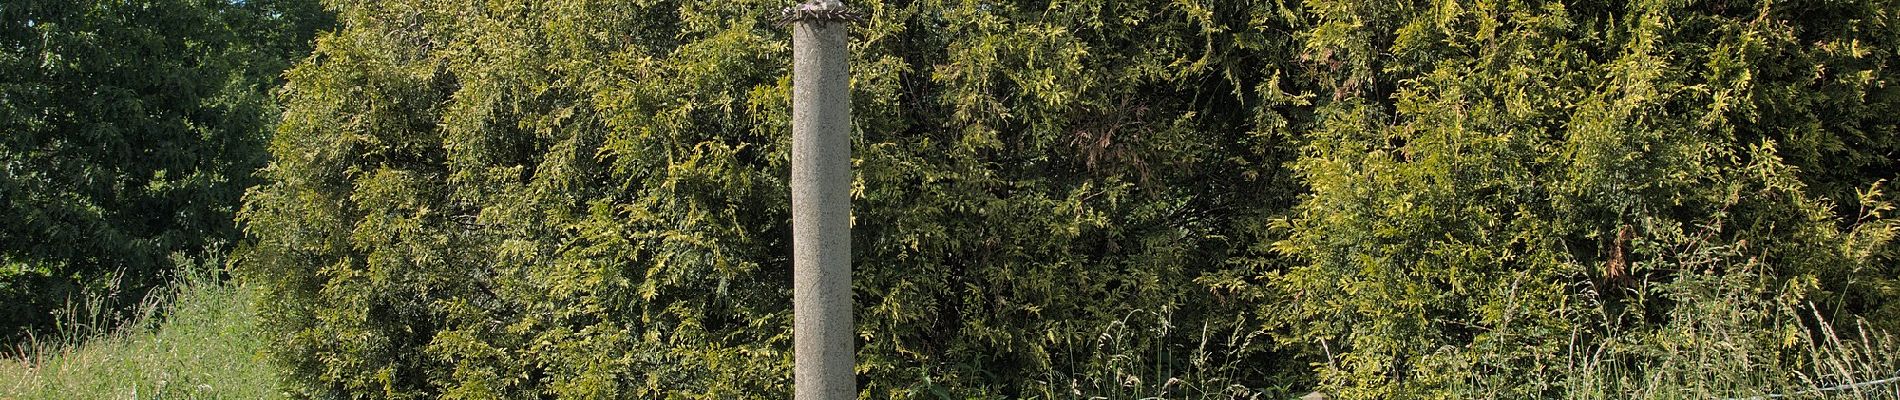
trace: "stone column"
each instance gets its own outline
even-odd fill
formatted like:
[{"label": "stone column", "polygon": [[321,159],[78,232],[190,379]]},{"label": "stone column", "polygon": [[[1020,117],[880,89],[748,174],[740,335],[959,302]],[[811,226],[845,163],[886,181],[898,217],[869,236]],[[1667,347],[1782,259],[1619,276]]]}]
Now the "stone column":
[{"label": "stone column", "polygon": [[793,28],[793,134],[791,172],[793,240],[794,379],[796,400],[847,400],[856,398],[854,363],[855,356],[851,273],[850,194],[852,178],[851,163],[851,127],[847,37],[848,24],[854,17],[836,0],[814,0],[787,10],[784,18]]}]

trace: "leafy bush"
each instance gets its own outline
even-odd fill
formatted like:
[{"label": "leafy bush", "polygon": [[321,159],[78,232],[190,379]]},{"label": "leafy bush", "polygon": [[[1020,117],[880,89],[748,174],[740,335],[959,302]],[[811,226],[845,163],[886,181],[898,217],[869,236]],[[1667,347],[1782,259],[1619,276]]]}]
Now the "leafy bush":
[{"label": "leafy bush", "polygon": [[[1890,166],[1891,115],[1811,113],[1881,109],[1896,105],[1884,83],[1896,75],[1885,67],[1891,51],[1838,51],[1837,47],[1894,41],[1889,2],[1838,4],[1719,2],[1403,2],[1398,4],[1320,0],[1305,3],[1317,15],[1306,55],[1339,73],[1320,83],[1336,101],[1323,105],[1295,168],[1311,190],[1294,217],[1277,222],[1289,235],[1274,248],[1303,262],[1273,275],[1269,290],[1288,302],[1268,305],[1260,312],[1277,320],[1282,342],[1310,345],[1328,361],[1319,366],[1321,380],[1343,398],[1482,397],[1576,397],[1633,395],[1646,384],[1705,384],[1784,383],[1786,376],[1731,379],[1693,374],[1721,367],[1690,364],[1673,349],[1703,349],[1711,329],[1747,336],[1794,335],[1794,307],[1817,301],[1827,320],[1847,319],[1858,311],[1891,307],[1892,291],[1864,287],[1866,281],[1890,282],[1893,221],[1880,214],[1887,207],[1877,192],[1892,169],[1856,169],[1852,174],[1804,174],[1807,168],[1828,168],[1834,162],[1805,157],[1790,165],[1782,154],[1827,154]],[[1807,368],[1786,363],[1794,343],[1736,336],[1733,362],[1761,365],[1772,375]],[[1856,142],[1854,133],[1817,133],[1815,117],[1886,132],[1855,148],[1818,146],[1804,135],[1819,134]],[[1841,217],[1830,199],[1814,197],[1811,185],[1860,187],[1868,212]],[[1640,380],[1588,387],[1566,386],[1579,358]],[[1825,76],[1783,73],[1790,70],[1833,70]],[[1831,106],[1789,106],[1812,100]]]},{"label": "leafy bush", "polygon": [[[277,359],[302,397],[784,398],[789,393],[788,33],[771,23],[783,1],[556,1],[484,2],[336,1],[343,29],[320,37],[315,55],[289,73],[287,114],[273,141],[269,183],[250,194],[241,218],[253,242],[238,255],[237,274],[262,288],[267,325],[280,331]],[[853,29],[856,171],[854,257],[862,387],[873,398],[908,396],[1016,397],[1045,388],[1043,376],[1070,375],[1097,353],[1095,334],[1134,310],[1171,310],[1185,327],[1230,320],[1246,303],[1195,279],[1245,280],[1227,260],[1253,243],[1265,216],[1285,209],[1294,190],[1278,165],[1292,155],[1283,140],[1297,103],[1274,76],[1289,59],[1292,10],[1274,4],[1077,2],[1050,9],[1038,4],[926,2],[861,3],[869,21]],[[1136,354],[1186,354],[1202,337],[1180,333],[1115,349]],[[1212,350],[1257,360],[1272,359],[1257,346]],[[1269,370],[1248,368],[1232,373],[1234,381],[1263,381]]]},{"label": "leafy bush", "polygon": [[0,299],[0,342],[9,343],[29,331],[50,329],[57,306],[116,288],[100,305],[124,310],[170,278],[169,254],[180,251],[198,254],[207,243],[236,241],[239,232],[231,221],[244,189],[255,183],[253,172],[265,162],[264,142],[277,110],[268,93],[291,60],[307,52],[309,38],[324,22],[313,1],[162,0],[133,2],[114,0],[9,0],[0,5],[0,133]]},{"label": "leafy bush", "polygon": [[[1550,397],[1635,390],[1627,380],[1570,382],[1556,373],[1610,371],[1674,382],[1786,383],[1787,374],[1700,381],[1676,351],[1717,331],[1748,334],[1730,361],[1779,363],[1797,372],[1817,363],[1790,348],[1821,330],[1815,321],[1891,312],[1893,228],[1876,181],[1893,175],[1892,27],[1886,0],[1821,3],[1510,1],[1483,3],[1316,0],[1302,2],[902,1],[861,4],[868,21],[852,29],[855,168],[853,256],[861,385],[867,397],[1278,396],[1317,380],[1346,397]],[[235,272],[264,291],[261,305],[292,391],[302,397],[457,398],[785,398],[789,390],[788,35],[770,22],[784,1],[496,1],[478,2],[334,1],[343,28],[320,37],[315,54],[291,71],[266,184],[249,193],[240,217],[250,241],[239,253]],[[1791,313],[1816,301],[1819,319]]]}]

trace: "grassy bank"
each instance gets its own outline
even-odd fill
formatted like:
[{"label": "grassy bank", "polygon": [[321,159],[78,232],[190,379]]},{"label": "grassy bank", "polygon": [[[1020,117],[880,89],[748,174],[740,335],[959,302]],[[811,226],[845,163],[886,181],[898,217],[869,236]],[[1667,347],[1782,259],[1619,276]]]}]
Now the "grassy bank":
[{"label": "grassy bank", "polygon": [[[40,338],[15,346],[22,356],[0,360],[0,399],[259,399],[283,397],[276,390],[274,373],[261,356],[265,342],[258,332],[252,303],[253,291],[216,280],[217,261],[194,265],[167,289],[147,299],[127,324],[106,324],[96,316],[80,317],[85,312],[67,312],[66,324],[54,338]],[[109,331],[90,327],[120,326]]]},{"label": "grassy bank", "polygon": [[[1900,399],[1900,343],[1887,334],[1864,331],[1857,322],[1836,326],[1822,321],[1816,311],[1740,302],[1722,294],[1745,286],[1690,279],[1671,286],[1693,295],[1674,299],[1688,304],[1672,324],[1652,330],[1630,333],[1593,344],[1579,343],[1532,369],[1545,373],[1528,381],[1566,390],[1500,391],[1494,381],[1446,382],[1443,387],[1456,398],[1535,398],[1537,393],[1563,393],[1564,399],[1768,399],[1779,398]],[[85,312],[69,312],[60,335],[23,344],[12,353],[26,356],[0,359],[0,399],[283,399],[275,384],[276,375],[261,356],[267,345],[258,328],[251,289],[218,281],[215,262],[186,264],[184,276],[140,306],[137,316],[118,324]],[[1179,334],[1169,313],[1135,313],[1099,331],[1095,358],[1072,360],[1075,376],[1044,375],[1042,391],[1023,394],[1030,399],[1174,399],[1291,398],[1309,387],[1260,387],[1260,382],[1236,382],[1237,356],[1212,349],[1248,347],[1262,332],[1194,330],[1202,345],[1187,351],[1186,364],[1165,362],[1180,355],[1139,353],[1133,343]],[[1761,330],[1766,321],[1783,321],[1781,330]],[[98,326],[121,326],[103,332]]]}]

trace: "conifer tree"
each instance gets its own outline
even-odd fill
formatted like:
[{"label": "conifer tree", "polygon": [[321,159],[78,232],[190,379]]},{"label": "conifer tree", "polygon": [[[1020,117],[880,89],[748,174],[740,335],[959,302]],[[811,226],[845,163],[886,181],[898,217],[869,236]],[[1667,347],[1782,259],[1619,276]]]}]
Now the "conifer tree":
[{"label": "conifer tree", "polygon": [[[249,196],[242,220],[252,241],[236,262],[238,274],[266,289],[268,323],[284,337],[276,357],[303,396],[784,398],[790,394],[789,32],[774,24],[784,1],[496,1],[473,3],[394,0],[335,2],[342,28],[319,39],[316,54],[289,73],[287,114],[273,142],[269,182]],[[1128,382],[1083,371],[1122,362],[1114,350],[1187,369],[1186,353],[1202,339],[1200,329],[1251,331],[1233,285],[1247,280],[1228,263],[1292,197],[1279,164],[1291,157],[1285,140],[1300,103],[1289,62],[1295,11],[1275,3],[988,2],[865,2],[865,22],[852,27],[853,258],[861,388],[871,396],[1026,396],[1051,390],[1115,390]],[[1166,321],[1182,324],[1167,336],[1100,350],[1099,334],[1133,315],[1156,333]],[[1235,357],[1265,357],[1260,342],[1233,345]],[[1250,368],[1246,380],[1279,370]]]},{"label": "conifer tree", "polygon": [[[1280,322],[1282,341],[1316,346],[1325,353],[1319,377],[1342,398],[1481,397],[1518,398],[1589,397],[1588,388],[1553,383],[1581,373],[1553,368],[1589,359],[1640,370],[1667,364],[1683,333],[1707,332],[1715,308],[1752,314],[1732,322],[1751,336],[1726,338],[1737,357],[1770,367],[1749,367],[1748,374],[1792,366],[1790,308],[1820,301],[1829,319],[1851,320],[1855,314],[1832,311],[1887,307],[1893,293],[1854,284],[1855,280],[1891,282],[1891,258],[1874,254],[1892,246],[1893,222],[1880,217],[1881,197],[1824,198],[1852,187],[1870,194],[1891,176],[1891,116],[1853,112],[1893,107],[1889,51],[1835,50],[1894,40],[1891,1],[1830,4],[1758,2],[1382,2],[1315,0],[1304,3],[1317,19],[1303,55],[1324,69],[1321,94],[1335,100],[1317,108],[1317,121],[1294,168],[1311,192],[1282,224],[1290,236],[1273,244],[1279,253],[1300,257],[1299,265],[1272,276],[1272,287],[1286,303],[1262,310]],[[1642,385],[1612,387],[1611,396],[1632,396]]]},{"label": "conifer tree", "polygon": [[[1269,398],[1317,383],[1345,398],[1586,396],[1588,388],[1550,366],[1572,349],[1601,350],[1621,372],[1674,362],[1668,353],[1720,326],[1749,360],[1792,360],[1782,340],[1804,321],[1781,312],[1797,304],[1823,303],[1828,318],[1890,314],[1894,230],[1879,180],[1893,178],[1892,0],[1833,2],[1634,1],[1368,2],[1360,0],[1123,2],[1083,1],[866,1],[851,35],[853,289],[859,387],[864,397],[1059,398],[1140,388],[1162,395],[1232,396],[1228,384],[1267,388]],[[476,398],[787,398],[791,392],[790,34],[774,23],[785,1],[527,1],[335,0],[341,27],[320,37],[314,54],[291,71],[265,184],[249,194],[240,217],[248,238],[234,272],[261,289],[290,389],[301,397]]]}]

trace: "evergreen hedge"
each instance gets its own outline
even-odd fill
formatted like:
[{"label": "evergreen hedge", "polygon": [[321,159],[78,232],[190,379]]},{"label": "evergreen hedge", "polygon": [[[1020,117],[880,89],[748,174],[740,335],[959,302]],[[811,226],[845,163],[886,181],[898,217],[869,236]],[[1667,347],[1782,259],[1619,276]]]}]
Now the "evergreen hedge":
[{"label": "evergreen hedge", "polygon": [[[1834,317],[1891,315],[1893,245],[1880,180],[1895,178],[1894,26],[1891,0],[1804,2],[1671,1],[1211,1],[1135,2],[1083,1],[903,1],[854,3],[868,18],[853,29],[854,253],[860,385],[866,397],[1043,398],[1136,390],[1167,396],[1285,395],[1317,383],[1350,399],[1491,393],[1539,397],[1584,394],[1590,386],[1556,385],[1548,355],[1636,340],[1607,365],[1660,365],[1654,349],[1694,339],[1668,335],[1727,298],[1753,312],[1821,301]],[[274,159],[239,215],[249,238],[234,264],[237,276],[263,289],[262,313],[280,341],[274,356],[302,398],[786,398],[790,387],[789,34],[771,23],[784,1],[332,1],[342,28],[320,36],[315,54],[288,73],[287,110],[270,147]],[[1743,332],[1792,332],[1804,322],[1767,316],[1731,320]],[[1757,352],[1785,359],[1786,345]]]}]

